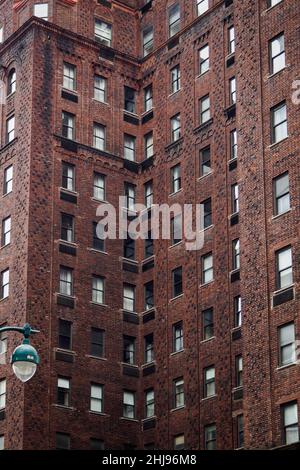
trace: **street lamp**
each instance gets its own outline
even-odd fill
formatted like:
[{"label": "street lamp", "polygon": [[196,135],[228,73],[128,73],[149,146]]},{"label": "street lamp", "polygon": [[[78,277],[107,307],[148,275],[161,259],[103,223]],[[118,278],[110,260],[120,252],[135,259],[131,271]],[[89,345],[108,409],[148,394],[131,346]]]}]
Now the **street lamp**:
[{"label": "street lamp", "polygon": [[36,371],[38,365],[40,361],[39,356],[35,348],[32,345],[31,347],[29,338],[31,334],[39,333],[39,331],[31,329],[30,325],[26,323],[23,328],[21,327],[4,327],[0,328],[0,333],[8,331],[15,331],[20,333],[24,335],[24,339],[22,344],[17,347],[14,351],[11,358],[11,362],[13,370],[15,374],[22,382],[26,382],[32,378]]}]

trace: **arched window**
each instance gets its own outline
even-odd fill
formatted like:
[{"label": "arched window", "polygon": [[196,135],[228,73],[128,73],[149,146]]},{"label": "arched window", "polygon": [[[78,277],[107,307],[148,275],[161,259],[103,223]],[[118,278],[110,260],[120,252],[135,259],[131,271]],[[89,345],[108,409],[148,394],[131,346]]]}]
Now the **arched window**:
[{"label": "arched window", "polygon": [[15,69],[11,69],[11,70],[8,76],[8,85],[7,94],[9,95],[15,92],[16,90],[16,73]]}]

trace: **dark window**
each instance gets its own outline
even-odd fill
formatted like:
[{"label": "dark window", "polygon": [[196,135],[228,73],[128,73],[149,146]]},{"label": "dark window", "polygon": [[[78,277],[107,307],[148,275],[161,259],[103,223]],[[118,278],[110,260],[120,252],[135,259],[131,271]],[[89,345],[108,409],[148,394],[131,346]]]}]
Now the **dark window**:
[{"label": "dark window", "polygon": [[93,197],[98,200],[103,201],[105,200],[105,176],[102,174],[98,173],[94,173],[93,190]]},{"label": "dark window", "polygon": [[182,215],[180,214],[177,215],[171,219],[171,241],[172,245],[174,245],[182,241]]},{"label": "dark window", "polygon": [[135,347],[136,342],[136,338],[129,336],[123,336],[123,362],[129,364],[134,365],[136,362],[135,354],[136,346]]},{"label": "dark window", "polygon": [[59,293],[63,295],[73,296],[73,270],[70,268],[61,266],[60,269],[60,284]]},{"label": "dark window", "polygon": [[244,430],[243,419],[243,415],[239,415],[237,418],[237,446],[238,448],[242,448],[244,444]]},{"label": "dark window", "polygon": [[144,184],[144,188],[145,204],[147,208],[150,208],[153,203],[153,184],[152,180]]},{"label": "dark window", "polygon": [[153,133],[152,131],[150,132],[144,136],[144,153],[145,159],[153,156]]},{"label": "dark window", "polygon": [[152,280],[144,285],[144,301],[145,299],[144,309],[147,310],[152,309],[154,306],[154,284]]},{"label": "dark window", "polygon": [[56,433],[56,450],[69,450],[70,448],[70,436],[69,434],[61,433]]},{"label": "dark window", "polygon": [[235,129],[230,132],[230,159],[236,159],[238,155],[237,135],[237,133],[236,129]]},{"label": "dark window", "polygon": [[175,93],[180,90],[181,83],[181,79],[180,66],[178,65],[171,69],[171,93]]},{"label": "dark window", "polygon": [[144,111],[146,112],[150,111],[153,107],[153,93],[152,84],[151,84],[144,89]]},{"label": "dark window", "polygon": [[103,440],[91,438],[90,441],[90,450],[96,450],[94,451],[104,450],[105,448],[104,442]]},{"label": "dark window", "polygon": [[183,350],[183,322],[181,321],[173,325],[173,352],[178,352]]},{"label": "dark window", "polygon": [[201,203],[203,204],[204,216],[204,221],[203,225],[204,229],[210,227],[212,224],[212,205],[211,198],[210,198]]},{"label": "dark window", "polygon": [[153,334],[149,334],[144,337],[144,359],[146,364],[149,363],[151,363],[154,359],[154,338]]},{"label": "dark window", "polygon": [[93,247],[95,250],[104,251],[105,249],[105,245],[103,235],[104,230],[104,226],[101,223],[93,222]]},{"label": "dark window", "polygon": [[61,214],[61,239],[68,242],[74,242],[74,217],[71,215],[65,214]]},{"label": "dark window", "polygon": [[70,191],[75,191],[75,168],[73,165],[63,162],[62,165],[62,187]]},{"label": "dark window", "polygon": [[75,139],[75,117],[73,114],[63,111],[62,114],[62,136],[68,139],[73,140]]},{"label": "dark window", "polygon": [[153,32],[153,28],[154,27],[150,26],[143,31],[142,35],[143,51],[143,55],[144,57],[151,53],[153,50],[153,36],[154,36]]},{"label": "dark window", "polygon": [[129,87],[125,86],[124,89],[124,109],[129,112],[134,113],[136,112],[136,107],[135,102],[136,98],[136,94],[135,90]]},{"label": "dark window", "polygon": [[240,243],[239,239],[237,239],[232,242],[232,266],[233,270],[240,269]]},{"label": "dark window", "polygon": [[129,234],[125,240],[124,239],[123,246],[124,247],[123,254],[124,258],[130,259],[133,260],[135,259],[135,240],[130,237],[130,235]]},{"label": "dark window", "polygon": [[61,348],[67,350],[71,350],[72,346],[72,322],[60,319],[59,320],[59,348]]},{"label": "dark window", "polygon": [[172,293],[173,297],[176,297],[182,294],[183,292],[182,273],[182,267],[178,267],[172,271]]},{"label": "dark window", "polygon": [[202,312],[203,322],[203,340],[207,340],[213,337],[214,335],[214,325],[213,308],[208,308],[210,309],[207,309]]},{"label": "dark window", "polygon": [[210,147],[206,147],[206,148],[200,150],[200,176],[204,176],[210,173],[211,173],[211,156]]},{"label": "dark window", "polygon": [[131,211],[134,211],[135,209],[135,204],[136,190],[135,185],[129,183],[125,183],[124,186],[124,190],[126,201],[126,208]]},{"label": "dark window", "polygon": [[95,357],[104,357],[104,330],[92,327],[91,330],[91,355]]},{"label": "dark window", "polygon": [[153,256],[154,252],[154,243],[152,238],[152,234],[151,230],[150,230],[146,239],[145,240],[145,258],[147,258]]},{"label": "dark window", "polygon": [[205,426],[205,449],[208,450],[216,450],[216,425],[214,424],[209,425]]}]

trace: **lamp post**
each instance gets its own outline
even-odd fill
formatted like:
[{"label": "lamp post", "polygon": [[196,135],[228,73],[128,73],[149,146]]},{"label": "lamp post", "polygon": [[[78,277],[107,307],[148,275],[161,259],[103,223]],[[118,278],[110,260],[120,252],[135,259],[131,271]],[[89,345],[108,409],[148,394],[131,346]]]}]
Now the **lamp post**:
[{"label": "lamp post", "polygon": [[39,333],[39,331],[31,329],[30,325],[26,323],[23,327],[11,327],[9,326],[0,328],[0,334],[4,332],[10,331],[14,331],[20,333],[24,335],[23,343],[16,348],[13,353],[11,358],[11,362],[13,370],[15,374],[22,382],[26,382],[32,378],[35,373],[40,360],[39,356],[35,348],[32,345],[31,347],[29,338],[31,334]]}]

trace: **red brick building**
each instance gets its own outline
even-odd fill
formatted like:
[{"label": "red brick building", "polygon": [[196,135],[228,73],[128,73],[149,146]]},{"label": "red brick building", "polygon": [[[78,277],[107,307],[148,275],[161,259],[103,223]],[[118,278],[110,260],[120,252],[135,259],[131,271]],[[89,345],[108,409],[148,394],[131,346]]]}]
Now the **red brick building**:
[{"label": "red brick building", "polygon": [[[292,86],[299,76],[300,50],[300,3],[294,0],[40,0],[0,1],[1,128],[0,159],[1,284],[0,325],[29,323],[41,332],[33,339],[42,359],[35,377],[24,387],[13,375],[8,358],[20,338],[2,335],[0,343],[0,448],[15,449],[95,448],[222,449],[277,447],[299,441],[300,369],[296,359],[300,332],[299,297],[299,108]],[[104,244],[95,234],[96,208],[106,200],[118,208],[118,196],[126,194],[129,212],[136,203],[205,204],[205,243],[199,251],[187,251],[175,228],[170,240],[106,240]]]}]

